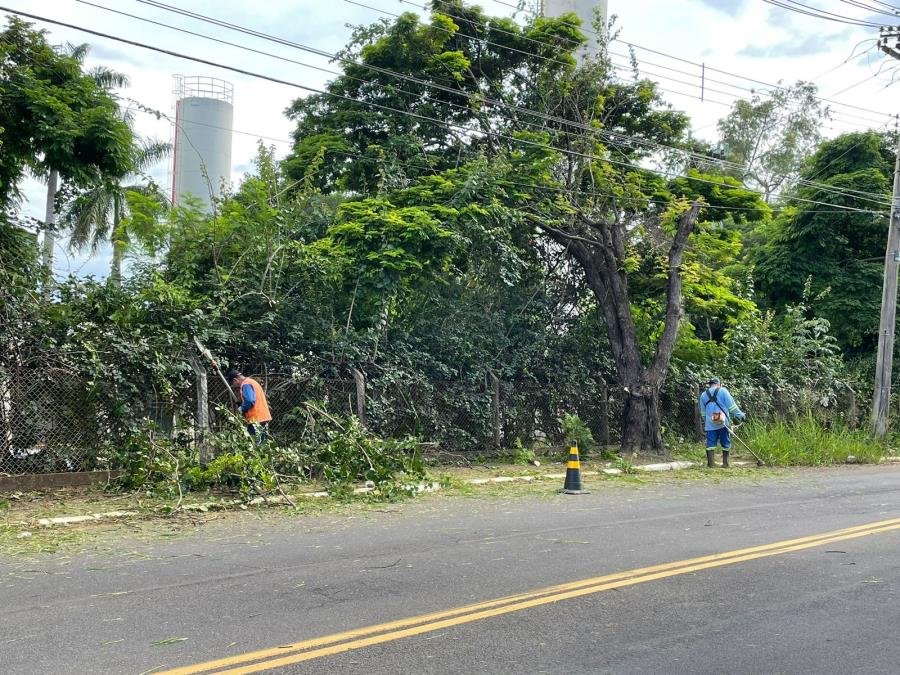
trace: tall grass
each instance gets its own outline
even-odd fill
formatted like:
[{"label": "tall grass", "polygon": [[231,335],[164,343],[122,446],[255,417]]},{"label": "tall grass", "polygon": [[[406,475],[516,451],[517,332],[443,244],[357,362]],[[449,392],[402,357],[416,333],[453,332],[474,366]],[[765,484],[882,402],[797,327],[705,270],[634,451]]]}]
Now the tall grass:
[{"label": "tall grass", "polygon": [[[766,425],[750,424],[737,433],[768,466],[820,466],[845,463],[849,456],[854,456],[859,463],[878,463],[885,453],[885,446],[861,431],[838,427],[825,428],[810,416],[799,418],[791,422],[780,421]],[[735,440],[733,450],[742,454],[747,451]]]}]

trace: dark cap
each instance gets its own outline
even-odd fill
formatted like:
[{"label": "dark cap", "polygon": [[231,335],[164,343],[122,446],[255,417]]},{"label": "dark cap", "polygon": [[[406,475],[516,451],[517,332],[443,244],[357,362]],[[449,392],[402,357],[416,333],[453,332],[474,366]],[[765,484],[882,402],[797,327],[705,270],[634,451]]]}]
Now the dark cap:
[{"label": "dark cap", "polygon": [[716,377],[712,377],[708,380],[707,384],[711,386],[714,385],[719,385],[720,383],[720,379]]},{"label": "dark cap", "polygon": [[232,369],[227,372],[225,376],[226,380],[229,384],[241,377],[241,372]]}]

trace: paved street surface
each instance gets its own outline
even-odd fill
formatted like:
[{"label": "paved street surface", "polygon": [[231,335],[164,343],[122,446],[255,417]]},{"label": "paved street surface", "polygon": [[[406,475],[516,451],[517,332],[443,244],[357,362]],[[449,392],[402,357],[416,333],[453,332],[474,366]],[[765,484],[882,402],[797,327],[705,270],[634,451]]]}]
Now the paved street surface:
[{"label": "paved street surface", "polygon": [[640,487],[605,484],[583,496],[531,495],[508,499],[429,498],[355,517],[229,518],[173,540],[125,541],[118,552],[51,555],[36,560],[0,559],[0,671],[8,673],[148,673],[234,657],[181,672],[384,673],[900,673],[900,564],[900,467],[849,467],[806,471],[760,481],[682,482]]}]

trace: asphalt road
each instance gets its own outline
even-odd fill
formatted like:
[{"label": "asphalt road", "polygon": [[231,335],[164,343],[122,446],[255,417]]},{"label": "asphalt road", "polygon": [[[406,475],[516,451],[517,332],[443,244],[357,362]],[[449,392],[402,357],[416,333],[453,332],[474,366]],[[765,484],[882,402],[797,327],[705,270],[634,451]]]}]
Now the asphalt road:
[{"label": "asphalt road", "polygon": [[758,482],[674,483],[649,487],[600,487],[588,496],[529,496],[506,500],[429,498],[365,515],[254,520],[250,517],[224,520],[172,541],[123,541],[118,551],[0,562],[0,673],[148,673],[232,657],[212,670],[197,667],[182,672],[257,672],[310,673],[900,673],[898,544],[900,540],[900,467],[852,467],[803,472]]}]

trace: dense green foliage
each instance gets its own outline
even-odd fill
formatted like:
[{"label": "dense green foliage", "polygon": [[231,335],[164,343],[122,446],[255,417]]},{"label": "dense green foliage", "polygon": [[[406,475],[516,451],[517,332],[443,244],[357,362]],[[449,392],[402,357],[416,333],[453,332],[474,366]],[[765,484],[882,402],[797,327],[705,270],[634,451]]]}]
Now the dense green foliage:
[{"label": "dense green foliage", "polygon": [[[779,307],[799,301],[809,278],[813,296],[809,308],[818,316],[827,319],[840,346],[853,353],[870,353],[877,344],[877,329],[881,298],[881,284],[893,161],[886,139],[874,132],[858,134],[847,134],[822,144],[809,161],[802,175],[845,193],[826,192],[817,186],[800,186],[787,201],[785,210],[765,229],[766,241],[753,252],[755,270],[760,289],[774,306]],[[814,202],[824,202],[859,210],[842,212],[815,206]]]},{"label": "dense green foliage", "polygon": [[[40,384],[66,424],[82,432],[95,451],[93,462],[123,468],[127,487],[166,490],[229,488],[250,495],[276,491],[282,480],[322,479],[341,495],[357,480],[370,480],[389,499],[422,477],[418,441],[447,452],[490,450],[498,422],[501,444],[529,462],[534,444],[623,442],[624,449],[659,451],[660,434],[694,437],[697,385],[712,373],[724,378],[745,409],[760,420],[801,411],[854,426],[847,401],[858,387],[844,360],[871,353],[878,309],[880,264],[886,225],[883,210],[893,158],[879,134],[851,134],[818,144],[817,112],[792,117],[795,96],[740,104],[722,124],[721,163],[684,161],[689,119],[668,106],[654,83],[638,78],[622,82],[603,56],[579,67],[573,55],[584,39],[569,17],[515,23],[454,0],[441,3],[426,21],[413,14],[357,30],[340,60],[344,72],[323,93],[296,100],[287,113],[296,123],[292,153],[282,162],[261,145],[254,169],[208,213],[193,205],[165,209],[149,186],[123,187],[122,175],[140,169],[148,148],[134,147],[116,162],[116,175],[63,174],[79,182],[69,213],[77,244],[113,239],[123,252],[130,243],[137,260],[119,285],[74,278],[58,285],[52,298],[39,292],[35,237],[6,222],[0,223],[0,376]],[[264,380],[278,406],[272,444],[259,448],[225,414],[215,413],[214,460],[202,467],[192,433],[194,375],[188,358],[195,335],[226,363]],[[43,140],[33,135],[10,160],[9,181],[43,162]],[[351,416],[359,372],[367,378],[366,428]],[[7,60],[9,82],[30,76],[29,66]],[[118,112],[104,108],[112,137],[124,132]],[[44,39],[14,23],[8,41]],[[41,49],[42,58],[74,67],[67,57]],[[28,415],[47,402],[38,399],[21,404]],[[224,402],[224,391],[211,379],[212,399]],[[838,213],[815,202],[862,209]],[[494,419],[494,382],[503,412]],[[746,156],[755,138],[765,153]],[[656,170],[676,162],[678,174]],[[754,165],[741,173],[729,161]]]},{"label": "dense green foliage", "polygon": [[102,85],[106,72],[88,73],[81,68],[82,49],[69,53],[52,48],[44,32],[36,31],[19,19],[10,19],[7,28],[0,35],[0,187],[0,206],[5,208],[18,196],[17,184],[26,170],[42,176],[55,169],[65,182],[77,187],[88,186],[109,177],[127,173],[132,132],[119,115],[117,104]]}]

